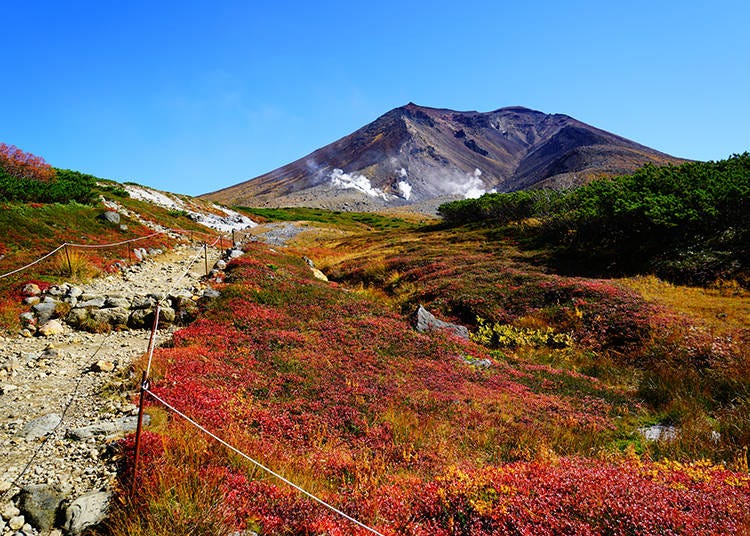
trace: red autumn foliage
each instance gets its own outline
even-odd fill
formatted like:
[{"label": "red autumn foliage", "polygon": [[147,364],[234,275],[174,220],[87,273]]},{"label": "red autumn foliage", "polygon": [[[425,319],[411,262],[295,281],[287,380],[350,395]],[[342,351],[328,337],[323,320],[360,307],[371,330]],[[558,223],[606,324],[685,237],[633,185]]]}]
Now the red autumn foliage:
[{"label": "red autumn foliage", "polygon": [[13,145],[8,145],[4,143],[0,143],[0,168],[9,176],[20,179],[28,179],[37,180],[43,182],[48,182],[54,178],[55,174],[55,170],[41,157],[25,152]]}]

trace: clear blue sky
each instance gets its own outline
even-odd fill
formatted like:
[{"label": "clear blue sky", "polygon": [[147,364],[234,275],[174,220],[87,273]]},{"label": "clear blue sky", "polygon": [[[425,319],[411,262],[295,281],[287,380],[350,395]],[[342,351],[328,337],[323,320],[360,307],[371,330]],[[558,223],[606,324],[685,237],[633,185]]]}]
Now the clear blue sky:
[{"label": "clear blue sky", "polygon": [[702,160],[717,159],[750,149],[750,5],[745,1],[542,1],[532,2],[484,1],[257,1],[26,1],[2,2],[3,75],[0,91],[4,109],[0,123],[0,140],[44,157],[51,164],[118,180],[129,180],[171,191],[196,195],[246,180],[294,160],[353,131],[391,109],[411,101],[427,106],[486,111],[517,104],[549,113],[563,113],[673,155]]}]

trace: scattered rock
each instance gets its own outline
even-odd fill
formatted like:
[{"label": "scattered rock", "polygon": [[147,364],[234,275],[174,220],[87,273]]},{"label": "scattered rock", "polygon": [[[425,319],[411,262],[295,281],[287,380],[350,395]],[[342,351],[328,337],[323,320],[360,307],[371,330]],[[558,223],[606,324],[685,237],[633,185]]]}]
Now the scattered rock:
[{"label": "scattered rock", "polygon": [[8,521],[8,527],[14,530],[21,530],[25,524],[25,520],[24,516],[21,515],[10,518]]},{"label": "scattered rock", "polygon": [[18,434],[21,437],[30,440],[38,439],[46,435],[54,430],[58,426],[61,421],[61,417],[57,414],[51,413],[35,419],[27,423]]},{"label": "scattered rock", "polygon": [[[113,437],[130,432],[135,431],[137,426],[137,416],[126,416],[112,421],[99,423],[74,429],[68,430],[67,435],[70,439],[81,440],[88,439],[96,436]],[[150,417],[146,414],[143,415],[143,423],[146,427],[150,422]]]},{"label": "scattered rock", "polygon": [[44,484],[30,485],[23,487],[19,496],[19,507],[26,520],[42,531],[50,530],[54,524],[59,506],[64,498],[64,494],[59,490],[51,486]]},{"label": "scattered rock", "polygon": [[446,322],[438,319],[430,313],[421,305],[420,305],[412,316],[416,330],[422,333],[431,331],[442,330],[452,331],[458,337],[469,340],[469,333],[467,327]]},{"label": "scattered rock", "polygon": [[105,519],[111,497],[111,493],[106,491],[96,491],[87,493],[74,500],[65,510],[65,519],[63,527],[68,533],[75,535],[79,534],[86,528],[97,525]]},{"label": "scattered rock", "polygon": [[648,441],[670,441],[674,440],[678,437],[679,431],[677,427],[670,425],[657,424],[649,427],[641,427],[636,430]]},{"label": "scattered rock", "polygon": [[8,520],[19,515],[20,515],[20,511],[12,502],[8,502],[3,505],[0,511],[0,515],[3,519]]},{"label": "scattered rock", "polygon": [[115,368],[115,364],[110,361],[104,360],[100,360],[92,365],[92,371],[97,372],[112,372]]},{"label": "scattered rock", "polygon": [[33,283],[27,283],[23,288],[21,293],[25,296],[38,296],[41,294],[41,290],[39,286]]},{"label": "scattered rock", "polygon": [[64,332],[64,326],[60,321],[56,319],[52,319],[44,323],[38,330],[41,335],[48,337],[54,335],[60,334]]},{"label": "scattered rock", "polygon": [[120,224],[120,216],[118,212],[112,211],[107,211],[100,215],[100,219],[107,222],[115,224]]}]

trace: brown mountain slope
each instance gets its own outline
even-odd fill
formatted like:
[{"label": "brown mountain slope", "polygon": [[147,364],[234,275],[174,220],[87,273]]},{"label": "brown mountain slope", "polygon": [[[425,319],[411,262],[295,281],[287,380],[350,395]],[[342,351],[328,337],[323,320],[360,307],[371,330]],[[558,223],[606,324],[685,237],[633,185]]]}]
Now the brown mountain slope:
[{"label": "brown mountain slope", "polygon": [[456,111],[423,107],[411,103],[387,113],[368,125],[296,161],[254,179],[202,196],[225,204],[263,206],[310,206],[340,209],[369,209],[425,203],[449,198],[477,196],[488,191],[511,191],[539,186],[564,187],[583,183],[596,178],[630,172],[647,162],[662,164],[680,160],[560,114],[550,115],[520,107],[509,107],[486,113]]}]

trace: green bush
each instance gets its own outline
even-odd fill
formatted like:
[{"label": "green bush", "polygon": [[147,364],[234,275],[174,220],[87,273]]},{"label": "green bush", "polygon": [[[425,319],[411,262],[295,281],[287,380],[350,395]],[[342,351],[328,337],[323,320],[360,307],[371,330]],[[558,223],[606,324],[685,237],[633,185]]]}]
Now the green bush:
[{"label": "green bush", "polygon": [[90,204],[96,199],[93,189],[96,184],[96,180],[94,176],[70,170],[55,169],[55,174],[51,181],[45,182],[30,178],[20,178],[11,176],[0,167],[0,201],[13,202],[65,203],[73,201],[85,204]]},{"label": "green bush", "polygon": [[573,345],[573,340],[570,335],[563,333],[555,333],[553,329],[548,327],[542,329],[518,328],[508,324],[499,323],[490,324],[480,317],[477,317],[478,330],[470,336],[473,341],[491,348],[543,347],[543,346],[560,349],[569,347]]}]

